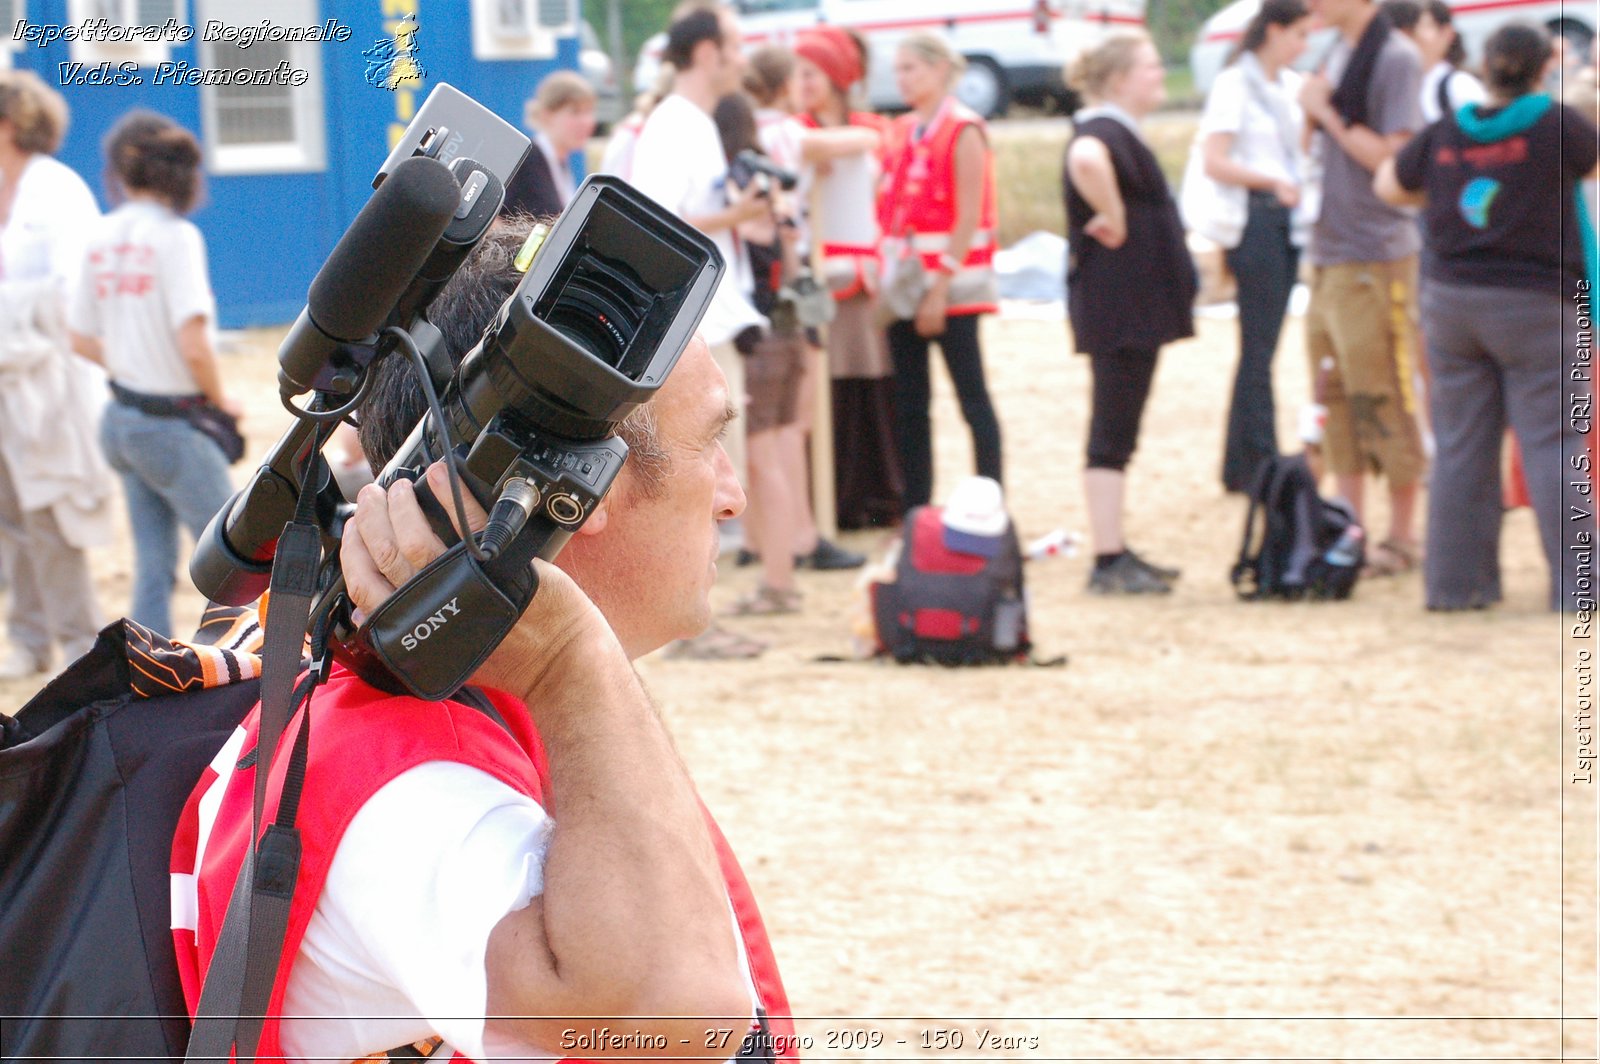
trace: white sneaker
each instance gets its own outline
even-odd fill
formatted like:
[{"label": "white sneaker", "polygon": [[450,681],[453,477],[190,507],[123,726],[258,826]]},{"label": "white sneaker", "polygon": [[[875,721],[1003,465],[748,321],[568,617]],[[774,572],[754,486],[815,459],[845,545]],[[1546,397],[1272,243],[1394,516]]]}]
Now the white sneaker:
[{"label": "white sneaker", "polygon": [[21,647],[13,647],[4,659],[0,659],[0,680],[16,680],[42,674],[48,671],[48,661],[41,661]]}]

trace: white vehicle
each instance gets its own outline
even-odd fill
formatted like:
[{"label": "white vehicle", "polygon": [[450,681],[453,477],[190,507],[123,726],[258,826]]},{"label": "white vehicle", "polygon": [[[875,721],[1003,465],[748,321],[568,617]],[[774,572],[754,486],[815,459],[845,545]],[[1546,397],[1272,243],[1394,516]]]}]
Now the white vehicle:
[{"label": "white vehicle", "polygon": [[[955,49],[968,58],[968,68],[956,90],[959,98],[986,118],[1003,112],[1012,100],[1035,103],[1068,97],[1060,72],[1069,57],[1117,27],[1144,25],[1145,0],[734,0],[746,48],[791,38],[795,32],[824,22],[860,31],[871,45],[871,58],[867,84],[868,105],[888,111],[902,106],[891,69],[896,48],[902,37],[917,30],[945,34]],[[635,86],[652,86],[660,69],[664,33],[645,42],[635,69]]]},{"label": "white vehicle", "polygon": [[[1453,23],[1467,52],[1469,66],[1481,58],[1483,41],[1503,23],[1514,19],[1534,22],[1567,39],[1580,55],[1586,55],[1596,32],[1596,9],[1594,4],[1548,0],[1447,0],[1453,10]],[[1236,0],[1204,22],[1190,56],[1196,89],[1206,93],[1227,57],[1259,8],[1259,0]],[[1327,50],[1331,31],[1323,30],[1315,37],[1299,65],[1308,69],[1316,65]]]}]

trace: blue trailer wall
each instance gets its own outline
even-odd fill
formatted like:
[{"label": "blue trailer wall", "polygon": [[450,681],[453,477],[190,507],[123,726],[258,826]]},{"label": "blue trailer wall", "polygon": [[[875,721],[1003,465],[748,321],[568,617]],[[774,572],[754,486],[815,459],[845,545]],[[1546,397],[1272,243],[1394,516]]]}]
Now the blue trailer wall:
[{"label": "blue trailer wall", "polygon": [[[326,162],[314,170],[254,173],[207,173],[207,199],[192,217],[205,235],[221,325],[227,328],[288,322],[302,309],[308,284],[341,234],[369,197],[371,179],[396,134],[435,83],[449,81],[520,128],[526,99],[550,70],[577,67],[578,39],[562,39],[554,60],[478,60],[473,57],[471,8],[467,0],[328,0],[312,4],[316,24],[332,18],[349,30],[348,40],[331,40],[308,46],[309,60],[321,65]],[[12,53],[13,66],[33,70],[63,93],[71,110],[71,126],[59,158],[83,175],[107,209],[100,144],[107,131],[128,109],[145,108],[163,113],[202,136],[201,89],[189,84],[154,84],[155,67],[140,66],[143,84],[79,85],[60,67],[73,61],[68,42],[57,41],[41,48],[30,44]],[[365,50],[389,38],[405,14],[416,15],[416,59],[423,71],[421,85],[390,88],[368,84]],[[191,41],[170,44],[169,61],[199,67],[199,27],[208,10],[196,0],[180,0],[178,21],[197,28]],[[68,25],[68,0],[26,0],[25,15],[31,25]],[[276,25],[297,25],[272,16],[275,5],[264,3],[251,8]]]}]

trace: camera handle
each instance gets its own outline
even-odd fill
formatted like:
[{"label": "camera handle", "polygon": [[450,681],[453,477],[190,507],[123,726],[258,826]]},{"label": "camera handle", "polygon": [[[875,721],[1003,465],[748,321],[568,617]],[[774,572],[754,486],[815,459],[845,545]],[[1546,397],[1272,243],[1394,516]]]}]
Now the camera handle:
[{"label": "camera handle", "polygon": [[[373,610],[358,630],[336,643],[335,657],[373,686],[398,694],[407,692],[426,700],[439,700],[457,692],[507,635],[537,592],[538,580],[532,565],[541,537],[525,533],[534,491],[525,480],[510,478],[492,510],[489,525],[474,537],[478,552],[489,560],[481,563],[465,541],[455,536],[442,507],[424,483],[418,485],[417,497],[434,528],[453,545]],[[341,612],[349,603],[342,572],[324,595],[317,611],[319,617]]]},{"label": "camera handle", "polygon": [[520,537],[486,568],[469,553],[464,541],[458,541],[376,608],[352,637],[336,652],[344,664],[374,686],[397,693],[408,692],[427,701],[446,698],[462,687],[510,632],[534,596],[539,582],[531,563],[533,552],[516,549],[526,537]]}]

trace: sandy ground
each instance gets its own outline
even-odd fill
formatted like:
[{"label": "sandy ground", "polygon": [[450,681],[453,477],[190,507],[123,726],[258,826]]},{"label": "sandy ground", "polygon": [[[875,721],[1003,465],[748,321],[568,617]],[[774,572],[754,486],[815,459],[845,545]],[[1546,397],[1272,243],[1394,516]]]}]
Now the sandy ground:
[{"label": "sandy ground", "polygon": [[[1345,605],[1237,603],[1224,575],[1238,546],[1244,506],[1216,482],[1235,335],[1231,321],[1203,321],[1199,338],[1165,353],[1131,479],[1130,536],[1143,553],[1186,569],[1178,593],[1161,600],[1099,600],[1084,593],[1085,558],[1057,558],[1030,565],[1033,628],[1042,652],[1071,654],[1067,669],[948,670],[814,661],[847,649],[853,574],[804,574],[804,616],[735,623],[777,644],[758,662],[701,665],[648,659],[641,666],[704,792],[745,864],[769,922],[810,1057],[850,1059],[1594,1059],[1596,995],[1595,791],[1569,779],[1578,647],[1543,608],[1545,572],[1528,510],[1506,518],[1506,603],[1486,614],[1427,615],[1416,576],[1363,584]],[[985,323],[990,378],[1005,428],[1011,508],[1025,536],[1086,526],[1079,486],[1088,386],[1085,360],[1068,357],[1063,324],[1023,317]],[[252,446],[260,454],[287,424],[272,389],[274,335],[251,334],[226,367],[249,397]],[[935,412],[941,490],[970,466],[967,436],[941,374]],[[1307,379],[1296,322],[1279,356],[1280,437],[1288,443]],[[126,606],[131,558],[125,546],[93,560],[104,607]],[[725,567],[719,604],[749,587],[755,572]],[[30,685],[0,685],[0,707],[16,708]],[[180,627],[199,615],[192,590],[177,606]],[[876,551],[884,535],[858,534],[844,542]]]}]

